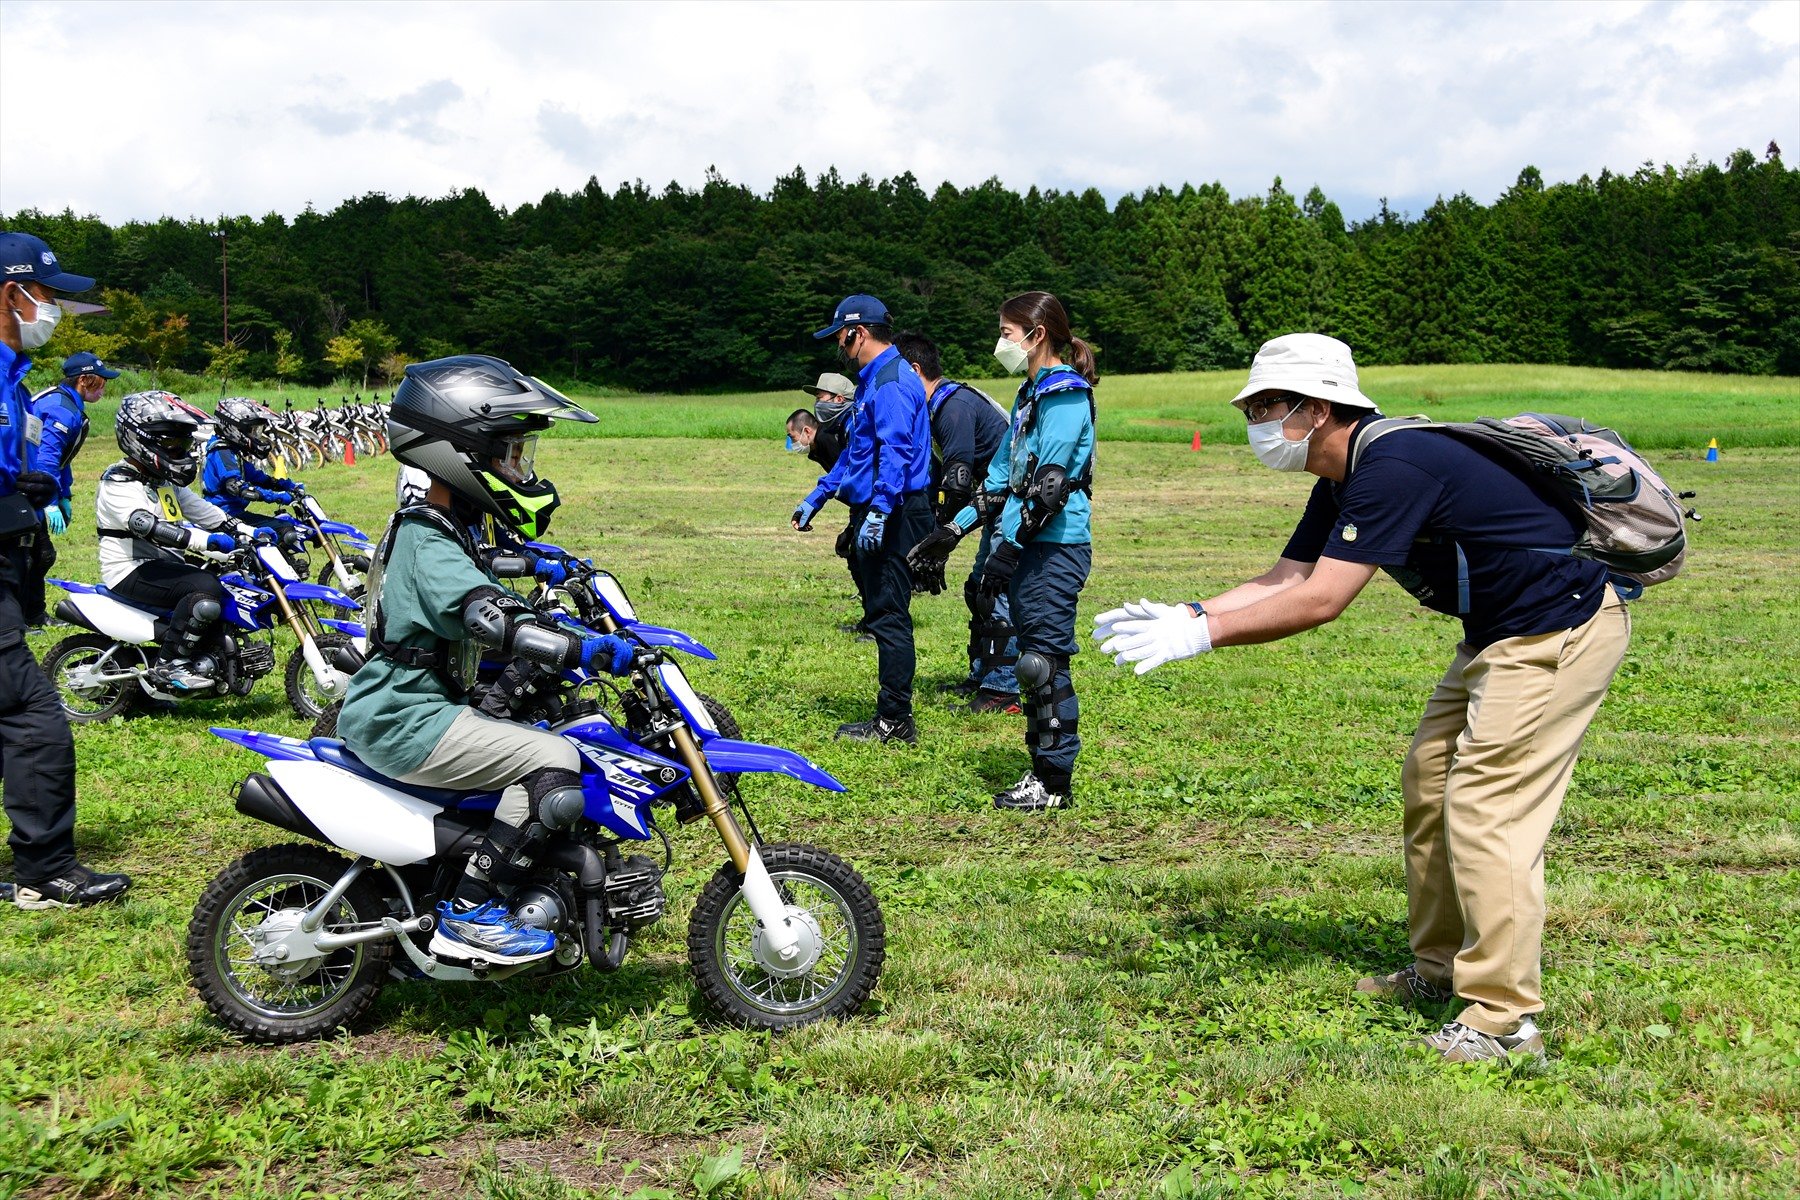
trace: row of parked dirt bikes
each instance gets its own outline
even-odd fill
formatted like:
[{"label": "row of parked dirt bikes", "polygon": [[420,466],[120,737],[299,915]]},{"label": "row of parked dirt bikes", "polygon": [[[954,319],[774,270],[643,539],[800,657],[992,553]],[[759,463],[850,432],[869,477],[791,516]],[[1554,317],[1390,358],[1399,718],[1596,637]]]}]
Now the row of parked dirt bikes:
[{"label": "row of parked dirt bikes", "polygon": [[[251,546],[217,558],[227,598],[217,693],[243,695],[275,667],[274,629],[287,628],[297,640],[285,673],[295,714],[315,721],[310,739],[215,726],[212,733],[267,760],[234,790],[237,811],[307,840],[253,851],[225,867],[202,892],[189,926],[187,952],[192,980],[216,1018],[247,1040],[280,1043],[320,1037],[363,1016],[388,980],[487,981],[621,967],[634,937],[665,914],[663,878],[674,853],[658,818],[668,808],[678,823],[708,821],[728,854],[694,903],[687,930],[688,963],[702,999],[724,1018],[753,1028],[778,1029],[854,1012],[876,986],[886,954],[881,907],[862,877],[836,854],[798,843],[765,844],[741,789],[744,775],[772,775],[837,792],[845,786],[799,753],[743,740],[728,708],[694,689],[673,653],[711,660],[714,653],[685,632],[643,622],[616,577],[558,546],[538,542],[492,558],[495,575],[531,582],[530,603],[576,630],[624,635],[639,646],[630,671],[620,677],[510,663],[484,664],[484,712],[551,728],[575,744],[582,761],[583,817],[554,834],[533,875],[511,898],[521,920],[557,934],[556,954],[521,967],[439,959],[428,950],[438,900],[451,894],[500,797],[409,785],[379,775],[334,737],[336,707],[366,650],[361,604],[371,540],[352,526],[329,520],[310,495],[287,507],[284,546]],[[55,606],[58,617],[85,629],[52,648],[44,663],[74,721],[100,721],[162,696],[146,677],[161,633],[158,617],[90,585],[56,580],[70,594]],[[563,576],[554,585],[536,580],[536,560],[556,562]],[[311,552],[325,555],[312,583]],[[659,842],[661,855],[633,852]]]}]

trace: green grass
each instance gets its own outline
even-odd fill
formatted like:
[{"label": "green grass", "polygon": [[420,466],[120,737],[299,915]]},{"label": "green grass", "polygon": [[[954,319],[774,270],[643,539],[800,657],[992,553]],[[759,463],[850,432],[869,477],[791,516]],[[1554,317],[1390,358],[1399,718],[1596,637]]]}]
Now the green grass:
[{"label": "green grass", "polygon": [[[1539,410],[1582,416],[1619,429],[1641,450],[1703,450],[1714,437],[1730,452],[1743,447],[1800,446],[1800,379],[1548,366],[1494,365],[1368,367],[1359,372],[1363,390],[1390,415],[1425,414],[1444,421]],[[1228,404],[1247,379],[1243,371],[1104,377],[1098,392],[1100,438],[1107,441],[1189,443],[1197,431],[1205,444],[1244,444],[1244,419]],[[685,396],[571,390],[571,394],[599,415],[599,424],[560,427],[564,435],[615,438],[779,439],[786,415],[811,401],[797,387],[773,393]],[[1010,403],[1017,380],[971,380],[1002,403]],[[234,386],[232,390],[280,406],[282,394],[265,386]],[[148,383],[133,376],[111,386],[113,397]],[[314,393],[291,388],[285,393],[310,407]],[[191,392],[189,398],[209,409],[214,392]],[[95,409],[110,418],[110,399]]]},{"label": "green grass", "polygon": [[[320,1046],[274,1051],[239,1046],[208,1019],[186,982],[181,940],[196,893],[232,857],[285,836],[233,813],[225,789],[258,761],[205,735],[209,722],[300,732],[276,691],[78,732],[83,855],[137,875],[132,900],[106,911],[0,917],[0,1196],[967,1196],[1749,1197],[1794,1194],[1800,1165],[1800,683],[1795,670],[1794,548],[1800,544],[1800,450],[1729,450],[1723,463],[1658,456],[1704,511],[1687,574],[1636,604],[1633,649],[1591,733],[1549,850],[1547,1067],[1444,1069],[1414,1046],[1435,1021],[1356,1000],[1354,979],[1406,961],[1397,771],[1415,716],[1456,641],[1456,627],[1378,581],[1339,622],[1306,636],[1129,676],[1092,653],[1076,660],[1084,709],[1079,808],[1044,820],[1008,818],[986,801],[1024,767],[1018,720],[952,712],[928,689],[958,671],[964,615],[952,594],[919,602],[921,748],[844,747],[827,734],[872,706],[874,652],[834,631],[852,609],[829,529],[796,536],[784,524],[808,472],[767,440],[619,439],[547,446],[540,460],[563,487],[556,536],[616,569],[649,619],[691,630],[722,654],[691,675],[732,705],[749,737],[802,749],[850,785],[843,796],[765,780],[747,788],[767,834],[829,846],[857,863],[884,902],[892,950],[876,1003],[859,1019],[774,1039],[716,1028],[695,1010],[681,943],[689,904],[723,852],[704,828],[676,829],[671,909],[618,974],[503,987],[390,985],[366,1028]],[[1307,483],[1260,469],[1241,447],[1124,444],[1107,451],[1098,485],[1096,562],[1080,620],[1125,598],[1197,595],[1266,566],[1301,509]],[[313,477],[333,514],[377,526],[393,479],[386,461]],[[94,578],[91,530],[65,540],[61,572]],[[1224,380],[1194,393],[1196,408],[1223,402]]]}]

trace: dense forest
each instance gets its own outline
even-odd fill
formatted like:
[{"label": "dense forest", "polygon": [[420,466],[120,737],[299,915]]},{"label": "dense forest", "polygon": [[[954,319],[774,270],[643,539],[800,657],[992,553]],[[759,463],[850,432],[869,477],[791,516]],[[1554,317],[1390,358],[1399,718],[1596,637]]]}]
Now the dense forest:
[{"label": "dense forest", "polygon": [[[588,185],[505,212],[475,189],[436,199],[367,194],[322,213],[107,224],[94,217],[26,211],[5,216],[5,227],[44,236],[71,269],[100,278],[111,313],[67,324],[50,350],[96,349],[150,368],[317,382],[344,375],[378,383],[409,360],[469,349],[493,352],[550,378],[662,391],[791,386],[820,369],[824,358],[809,336],[846,292],[871,291],[886,300],[900,325],[928,332],[944,346],[949,368],[988,370],[998,302],[1028,287],[1056,291],[1110,373],[1242,366],[1261,339],[1306,328],[1346,339],[1364,363],[1527,362],[1800,375],[1800,178],[1772,143],[1762,158],[1740,149],[1721,166],[1696,161],[1547,185],[1532,166],[1489,205],[1459,193],[1414,216],[1388,209],[1351,223],[1317,187],[1298,197],[1277,179],[1264,195],[1233,199],[1222,185],[1163,187],[1108,203],[1099,192],[1013,191],[996,182],[926,192],[910,174],[879,182],[794,170],[764,195],[710,172],[701,188]],[[222,268],[228,271],[229,314],[221,311]]]}]

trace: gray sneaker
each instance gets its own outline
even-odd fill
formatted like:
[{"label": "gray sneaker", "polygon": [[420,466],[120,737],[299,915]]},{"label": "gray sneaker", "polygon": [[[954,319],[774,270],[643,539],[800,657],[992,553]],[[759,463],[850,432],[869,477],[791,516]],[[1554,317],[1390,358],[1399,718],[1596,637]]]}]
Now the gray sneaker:
[{"label": "gray sneaker", "polygon": [[1456,998],[1453,991],[1447,986],[1432,983],[1421,976],[1414,965],[1410,965],[1390,975],[1362,978],[1355,986],[1356,992],[1389,1002],[1410,1006],[1421,1004],[1444,1004]]},{"label": "gray sneaker", "polygon": [[1531,1019],[1525,1018],[1513,1034],[1498,1036],[1487,1034],[1458,1022],[1446,1023],[1439,1032],[1425,1037],[1425,1044],[1440,1054],[1443,1061],[1449,1063],[1475,1062],[1527,1057],[1542,1061],[1545,1057],[1545,1048],[1541,1031]]}]

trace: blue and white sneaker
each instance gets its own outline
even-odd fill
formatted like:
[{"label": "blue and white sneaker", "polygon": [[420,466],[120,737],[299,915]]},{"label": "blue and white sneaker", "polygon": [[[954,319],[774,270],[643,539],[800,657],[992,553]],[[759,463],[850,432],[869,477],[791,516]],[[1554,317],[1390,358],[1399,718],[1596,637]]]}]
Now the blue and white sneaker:
[{"label": "blue and white sneaker", "polygon": [[459,913],[448,900],[437,904],[438,924],[428,948],[432,955],[484,961],[498,965],[519,965],[549,956],[556,949],[555,933],[521,924],[504,903],[490,899],[472,910]]}]

